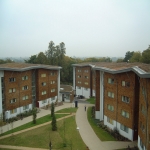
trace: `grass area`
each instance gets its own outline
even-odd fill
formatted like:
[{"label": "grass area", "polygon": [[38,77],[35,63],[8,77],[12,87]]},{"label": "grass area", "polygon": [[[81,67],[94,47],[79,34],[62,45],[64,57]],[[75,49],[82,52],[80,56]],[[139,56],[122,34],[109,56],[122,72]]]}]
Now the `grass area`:
[{"label": "grass area", "polygon": [[88,114],[87,115],[89,123],[93,129],[95,133],[99,138],[101,141],[116,141],[114,137],[109,134],[109,133],[97,126],[95,120],[91,117],[91,113],[92,107],[89,107],[87,111]]},{"label": "grass area", "polygon": [[[44,148],[48,149],[50,140],[51,140],[52,146],[53,149],[66,150],[74,150],[78,149],[82,150],[86,149],[86,146],[81,138],[79,133],[76,129],[77,126],[75,120],[75,116],[74,116],[58,121],[57,123],[58,131],[52,131],[51,129],[51,125],[46,125],[37,129],[34,129],[17,135],[13,135],[7,138],[3,139],[0,140],[0,143],[6,145],[11,145],[22,146],[38,148]],[[64,142],[66,145],[66,147],[64,147]]]},{"label": "grass area", "polygon": [[77,108],[64,108],[66,109],[61,109],[61,110],[54,112],[57,113],[75,113],[77,110]]},{"label": "grass area", "polygon": [[[34,123],[32,121],[21,126],[15,128],[4,133],[0,135],[1,136],[13,133],[19,131],[32,127],[37,126],[38,125],[52,120],[51,116],[49,115],[51,114],[44,116],[40,118],[36,119],[36,124],[32,124]],[[56,118],[57,119],[65,116],[68,114],[55,114]]]},{"label": "grass area", "polygon": [[95,98],[93,97],[86,100],[87,101],[91,104],[95,104]]}]

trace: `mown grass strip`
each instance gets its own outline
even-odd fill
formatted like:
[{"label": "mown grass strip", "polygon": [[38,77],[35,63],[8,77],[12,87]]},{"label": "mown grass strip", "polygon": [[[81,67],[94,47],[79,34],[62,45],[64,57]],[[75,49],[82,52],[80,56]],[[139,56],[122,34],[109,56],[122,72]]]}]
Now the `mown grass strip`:
[{"label": "mown grass strip", "polygon": [[91,104],[95,104],[95,97],[94,99],[93,97],[86,100],[87,101]]},{"label": "mown grass strip", "polygon": [[54,112],[57,113],[75,113],[77,110],[77,108],[66,108],[62,109],[58,111]]},{"label": "mown grass strip", "polygon": [[[40,118],[36,119],[36,124],[32,124],[34,123],[32,121],[20,126],[6,132],[0,135],[1,136],[13,133],[19,131],[29,128],[42,124],[48,122],[52,120],[52,117],[49,115],[51,114],[44,116]],[[66,114],[55,114],[56,118],[57,119],[63,117],[68,115]]]},{"label": "mown grass strip", "polygon": [[87,112],[88,114],[87,115],[89,123],[93,129],[95,133],[101,141],[116,141],[114,137],[112,137],[109,133],[97,126],[96,122],[95,122],[94,118],[91,117],[91,113],[92,107],[89,107]]}]

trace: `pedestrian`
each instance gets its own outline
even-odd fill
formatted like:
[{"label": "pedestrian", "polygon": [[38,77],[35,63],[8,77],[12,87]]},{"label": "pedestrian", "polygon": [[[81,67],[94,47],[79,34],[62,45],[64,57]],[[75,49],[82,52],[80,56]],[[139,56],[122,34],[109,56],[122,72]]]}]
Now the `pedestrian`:
[{"label": "pedestrian", "polygon": [[85,112],[86,110],[86,104],[85,106]]}]

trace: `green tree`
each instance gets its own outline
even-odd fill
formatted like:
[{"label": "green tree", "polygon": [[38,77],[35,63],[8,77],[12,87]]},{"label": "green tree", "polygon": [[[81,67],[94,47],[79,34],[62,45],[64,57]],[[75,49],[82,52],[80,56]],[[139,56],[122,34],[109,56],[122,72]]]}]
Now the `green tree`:
[{"label": "green tree", "polygon": [[57,131],[57,124],[55,116],[55,115],[54,113],[52,120],[52,131]]},{"label": "green tree", "polygon": [[35,64],[37,63],[37,56],[35,55],[31,55],[31,58],[30,56],[28,60],[25,60],[26,63],[30,63]]},{"label": "green tree", "polygon": [[51,105],[51,117],[55,116],[54,115],[54,113],[55,107],[53,102]]},{"label": "green tree", "polygon": [[145,50],[142,52],[142,56],[141,60],[144,64],[145,63],[149,64],[150,62],[150,44],[149,47]]},{"label": "green tree", "polygon": [[35,109],[34,107],[32,111],[33,117],[33,124],[36,124],[37,110],[36,107]]},{"label": "green tree", "polygon": [[136,53],[135,51],[129,61],[132,62],[140,62],[141,60],[141,58],[142,56],[140,51],[137,51]]},{"label": "green tree", "polygon": [[47,58],[43,52],[41,52],[37,55],[36,59],[36,63],[41,64],[47,64]]},{"label": "green tree", "polygon": [[129,50],[128,52],[126,52],[124,60],[124,62],[128,62],[133,55],[134,53],[134,51],[130,52]]}]

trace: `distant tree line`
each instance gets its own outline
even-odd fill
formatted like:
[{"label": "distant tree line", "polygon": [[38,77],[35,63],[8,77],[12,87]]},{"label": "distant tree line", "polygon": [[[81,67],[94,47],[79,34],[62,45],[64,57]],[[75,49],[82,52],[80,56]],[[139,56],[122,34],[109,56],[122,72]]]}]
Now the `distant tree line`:
[{"label": "distant tree line", "polygon": [[133,52],[135,51],[127,51],[124,58],[122,59],[118,59],[117,62],[130,62],[131,63],[136,62],[140,62],[150,64],[150,44],[149,47],[145,50],[143,52],[137,51]]},{"label": "distant tree line", "polygon": [[[111,58],[109,57],[91,57],[83,59],[74,57],[70,57],[65,55],[66,53],[65,43],[63,42],[62,42],[58,45],[54,45],[56,44],[52,41],[50,41],[48,45],[48,49],[44,52],[40,52],[37,54],[33,55],[27,60],[25,60],[26,63],[41,64],[52,65],[61,66],[62,68],[60,72],[61,85],[62,84],[72,84],[73,82],[73,69],[72,64],[82,63],[87,62],[112,62]],[[135,51],[137,52],[131,51],[127,51],[124,58],[121,58],[116,61],[119,62],[130,62],[128,63],[137,62],[150,63],[150,45],[148,48],[141,53],[140,51]],[[14,62],[13,60],[9,59],[4,60],[0,59],[0,64]]]}]

